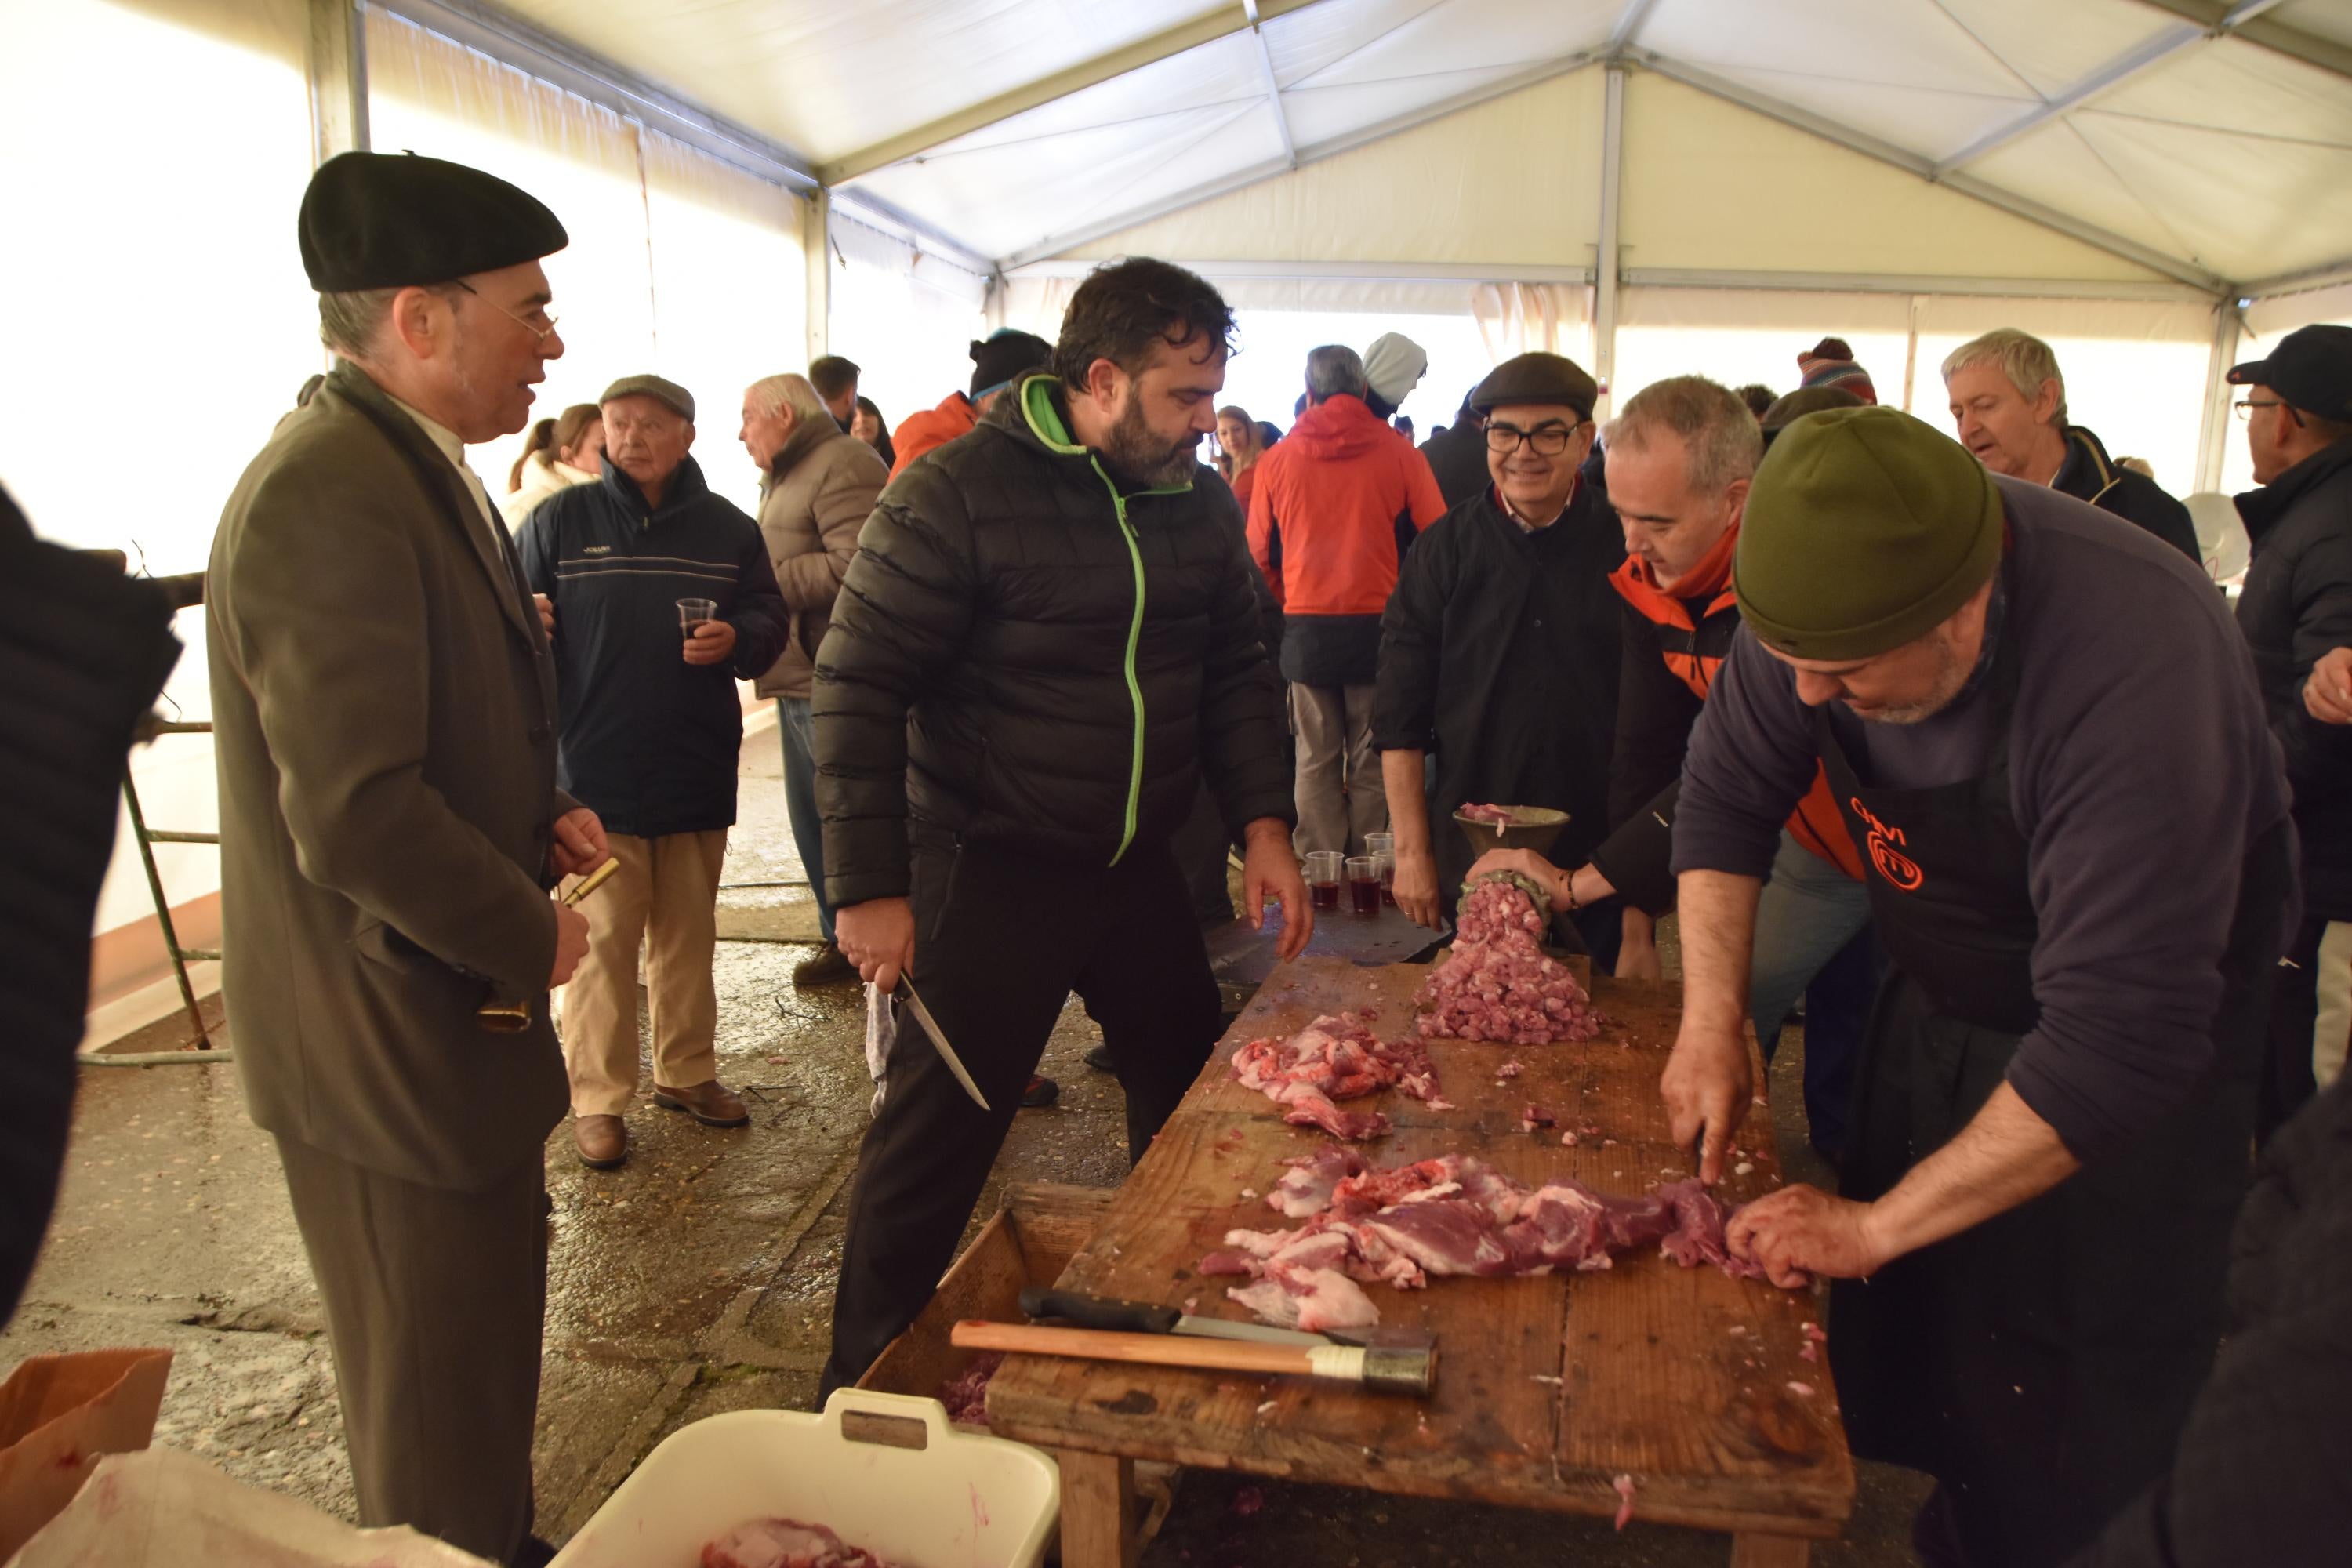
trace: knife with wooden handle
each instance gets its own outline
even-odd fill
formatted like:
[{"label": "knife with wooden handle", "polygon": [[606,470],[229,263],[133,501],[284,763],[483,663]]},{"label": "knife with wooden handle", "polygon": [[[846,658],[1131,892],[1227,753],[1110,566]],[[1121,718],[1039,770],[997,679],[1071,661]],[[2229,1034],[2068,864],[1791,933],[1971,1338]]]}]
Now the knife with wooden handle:
[{"label": "knife with wooden handle", "polygon": [[1265,1375],[1296,1375],[1349,1384],[1371,1391],[1429,1396],[1434,1392],[1436,1349],[1332,1344],[1287,1345],[966,1320],[952,1325],[950,1342],[960,1348]]}]

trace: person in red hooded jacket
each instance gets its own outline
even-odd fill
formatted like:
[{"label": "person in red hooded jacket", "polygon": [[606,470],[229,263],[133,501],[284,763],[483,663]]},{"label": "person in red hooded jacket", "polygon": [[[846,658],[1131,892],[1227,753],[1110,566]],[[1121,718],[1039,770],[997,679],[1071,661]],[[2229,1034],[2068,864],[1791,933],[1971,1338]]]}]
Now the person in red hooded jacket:
[{"label": "person in red hooded jacket", "polygon": [[1257,461],[1247,521],[1251,551],[1286,621],[1280,656],[1297,740],[1297,850],[1362,853],[1363,836],[1387,827],[1387,806],[1371,730],[1382,615],[1410,542],[1446,510],[1427,459],[1367,405],[1368,383],[1362,361],[1352,349],[1330,344],[1311,351],[1307,377],[1309,405],[1282,443]]}]

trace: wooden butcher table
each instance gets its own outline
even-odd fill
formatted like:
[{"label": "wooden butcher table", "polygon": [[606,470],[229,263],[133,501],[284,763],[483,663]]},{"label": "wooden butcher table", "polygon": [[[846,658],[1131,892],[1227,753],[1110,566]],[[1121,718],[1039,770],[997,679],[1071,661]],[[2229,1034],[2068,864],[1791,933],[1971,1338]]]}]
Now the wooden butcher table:
[{"label": "wooden butcher table", "polygon": [[[1433,1399],[1364,1394],[1330,1384],[1027,1356],[1008,1357],[985,1396],[992,1432],[1058,1451],[1064,1469],[1063,1560],[1071,1568],[1128,1568],[1138,1555],[1130,1507],[1133,1461],[1150,1460],[1406,1494],[1606,1516],[1620,1507],[1615,1478],[1632,1476],[1634,1518],[1730,1532],[1735,1568],[1804,1564],[1811,1538],[1834,1537],[1852,1510],[1855,1479],[1825,1360],[1804,1361],[1802,1324],[1821,1315],[1816,1297],[1674,1264],[1648,1247],[1604,1270],[1518,1279],[1433,1279],[1423,1291],[1367,1286],[1385,1325],[1426,1329],[1441,1352]],[[1317,1151],[1328,1135],[1284,1124],[1274,1103],[1231,1079],[1228,1061],[1242,1042],[1296,1031],[1320,1013],[1376,1004],[1383,1037],[1409,1029],[1422,965],[1362,966],[1311,956],[1277,969],[1232,1029],[1059,1283],[1095,1294],[1179,1305],[1202,1315],[1248,1317],[1194,1267],[1233,1228],[1296,1228],[1262,1203],[1291,1158]],[[1591,1043],[1524,1046],[1433,1041],[1446,1111],[1390,1091],[1344,1107],[1385,1110],[1395,1131],[1357,1150],[1384,1166],[1451,1152],[1473,1153],[1528,1185],[1563,1176],[1622,1195],[1690,1173],[1690,1151],[1674,1148],[1656,1086],[1678,1023],[1678,987],[1600,979],[1593,1000],[1612,1023]],[[1735,1204],[1764,1194],[1780,1181],[1768,1113],[1759,1100],[1743,1125],[1722,1195]],[[1530,1134],[1520,1122],[1530,1103],[1552,1113],[1559,1125]],[[1523,1072],[1498,1082],[1494,1068],[1513,1059]]]}]

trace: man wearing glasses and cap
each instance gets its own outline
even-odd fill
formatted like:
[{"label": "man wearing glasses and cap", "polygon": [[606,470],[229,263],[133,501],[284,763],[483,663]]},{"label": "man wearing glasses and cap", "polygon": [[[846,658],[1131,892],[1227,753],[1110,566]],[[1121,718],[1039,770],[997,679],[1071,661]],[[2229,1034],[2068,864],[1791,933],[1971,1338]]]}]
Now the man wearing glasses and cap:
[{"label": "man wearing glasses and cap", "polygon": [[[211,555],[206,624],[221,813],[225,976],[243,1085],[254,1121],[275,1135],[327,1322],[362,1525],[408,1525],[501,1563],[544,1563],[552,1550],[532,1536],[531,1465],[545,1286],[543,1142],[565,1109],[565,1079],[544,996],[569,978],[587,946],[586,919],[549,900],[550,884],[608,858],[601,822],[556,789],[555,669],[501,521],[463,448],[523,428],[546,361],[562,354],[539,258],[566,246],[565,229],[542,204],[493,175],[435,159],[347,153],[317,170],[299,213],[301,254],[337,363],[308,404],[282,420],[228,500]],[[488,1033],[476,1014],[488,1002],[529,1005],[522,1033]]]},{"label": "man wearing glasses and cap", "polygon": [[[1475,391],[1469,405],[1484,418],[1490,485],[1433,523],[1407,555],[1383,617],[1373,725],[1396,848],[1395,894],[1399,909],[1424,925],[1441,930],[1474,857],[1451,816],[1465,803],[1484,803],[1564,809],[1570,820],[1553,857],[1579,866],[1606,834],[1610,765],[1622,647],[1619,602],[1608,578],[1625,559],[1623,534],[1607,503],[1578,472],[1591,448],[1597,384],[1580,367],[1559,354],[1529,353],[1501,363]],[[1614,967],[1620,916],[1614,899],[1572,915],[1598,965]],[[1424,790],[1425,757],[1437,752],[1434,798]]]},{"label": "man wearing glasses and cap", "polygon": [[2272,728],[2284,749],[2302,857],[2304,916],[2282,966],[2272,1021],[2272,1079],[2265,1086],[2262,1130],[2267,1134],[2342,1072],[2352,1031],[2352,327],[2314,324],[2286,335],[2267,358],[2233,366],[2227,378],[2247,393],[2235,407],[2245,423],[2258,489],[2236,498],[2253,551],[2236,615],[2252,649]]},{"label": "man wearing glasses and cap", "polygon": [[2275,745],[2263,722],[2252,662],[2203,573],[2155,536],[2053,489],[1990,473],[1962,447],[1899,410],[1873,407],[1818,412],[1787,427],[1756,472],[1733,559],[1733,585],[1743,622],[1692,738],[1674,832],[1685,982],[1684,1020],[1661,1086],[1677,1142],[1700,1144],[1702,1177],[1719,1178],[1729,1137],[1751,1110],[1746,994],[1759,892],[1786,817],[1822,766],[1864,870],[1877,937],[1892,961],[1860,1059],[1840,1197],[1796,1185],[1758,1199],[1731,1219],[1729,1243],[1784,1287],[1832,1279],[1830,1357],[1854,1453],[1926,1471],[1938,1481],[1915,1532],[1927,1562],[2035,1568],[2061,1562],[2161,1472],[2217,1343],[2230,1227],[2246,1187],[2263,1018],[2294,895],[2293,832]]}]

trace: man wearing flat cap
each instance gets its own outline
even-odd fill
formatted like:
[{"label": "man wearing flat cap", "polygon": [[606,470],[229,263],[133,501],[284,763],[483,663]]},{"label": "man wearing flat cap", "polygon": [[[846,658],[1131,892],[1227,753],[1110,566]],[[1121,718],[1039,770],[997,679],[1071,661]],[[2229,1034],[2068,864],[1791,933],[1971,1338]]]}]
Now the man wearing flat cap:
[{"label": "man wearing flat cap", "polygon": [[[585,919],[550,901],[549,886],[607,858],[603,826],[556,787],[555,669],[499,517],[463,448],[523,428],[545,362],[562,353],[539,258],[565,247],[564,228],[538,200],[490,174],[434,159],[349,153],[319,168],[299,208],[300,248],[336,363],[308,403],[281,421],[227,501],[211,556],[206,616],[222,825],[225,977],[244,1089],[255,1121],[276,1136],[332,1345],[362,1524],[406,1524],[499,1562],[543,1563],[548,1548],[531,1537],[531,1464],[545,1282],[543,1142],[564,1109],[564,1078],[544,997],[570,976],[586,946]],[[492,1002],[528,1008],[521,1032],[490,1032],[477,1013]]]},{"label": "man wearing flat cap", "polygon": [[616,380],[599,399],[606,439],[602,483],[568,487],[536,509],[517,541],[525,579],[548,606],[560,695],[560,780],[600,814],[620,869],[585,908],[591,927],[588,951],[565,994],[562,1029],[579,1159],[593,1169],[615,1167],[628,1157],[625,1115],[639,1088],[638,959],[641,941],[647,951],[656,1104],[714,1127],[741,1127],[751,1120],[742,1100],[717,1080],[714,904],[736,803],[742,709],[734,681],[761,677],[784,649],[789,617],[758,523],[709,488],[693,458],[695,401],[686,389],[656,374]]},{"label": "man wearing flat cap", "polygon": [[[1490,484],[1433,523],[1407,555],[1382,619],[1373,727],[1395,842],[1397,906],[1420,923],[1441,930],[1474,857],[1452,816],[1463,804],[1482,803],[1563,809],[1570,819],[1554,854],[1580,865],[1607,831],[1610,762],[1622,647],[1618,601],[1608,577],[1625,560],[1624,540],[1613,512],[1579,470],[1591,448],[1597,384],[1579,366],[1560,355],[1532,352],[1499,364],[1473,394],[1470,405],[1484,420]],[[1613,968],[1619,943],[1619,909],[1612,900],[1570,914],[1601,967]],[[1435,795],[1424,790],[1424,759],[1436,751]]]},{"label": "man wearing flat cap", "polygon": [[2284,750],[2302,858],[2304,914],[2280,973],[2272,1021],[2272,1068],[2261,1119],[2265,1135],[2342,1073],[2352,1037],[2352,326],[2307,326],[2283,338],[2265,359],[2233,366],[2227,379],[2246,391],[2237,406],[2245,422],[2258,489],[2235,498],[2253,549],[2236,616],[2254,656],[2269,721]]},{"label": "man wearing flat cap", "polygon": [[1939,1481],[1916,1528],[1927,1561],[2034,1568],[2062,1561],[2161,1472],[2217,1342],[2228,1231],[2246,1185],[2264,1010],[2296,890],[2286,791],[2245,647],[2204,574],[2158,538],[2059,492],[1989,472],[1959,445],[1898,410],[1872,407],[1814,413],[1783,430],[1756,474],[1733,563],[1741,629],[1693,735],[1675,830],[1685,988],[1684,1025],[1661,1085],[1677,1142],[1702,1140],[1702,1176],[1718,1179],[1727,1142],[1751,1105],[1742,1022],[1758,893],[1783,822],[1822,765],[1864,867],[1876,933],[1892,963],[1860,1060],[1840,1198],[1801,1185],[1765,1195],[1733,1216],[1730,1244],[1783,1286],[1832,1279],[1831,1360],[1854,1452],[1927,1471]]}]

